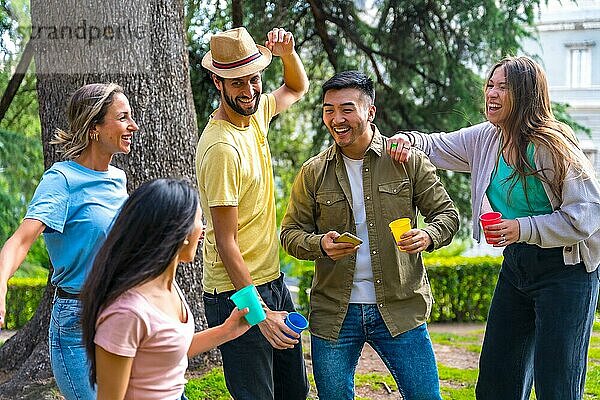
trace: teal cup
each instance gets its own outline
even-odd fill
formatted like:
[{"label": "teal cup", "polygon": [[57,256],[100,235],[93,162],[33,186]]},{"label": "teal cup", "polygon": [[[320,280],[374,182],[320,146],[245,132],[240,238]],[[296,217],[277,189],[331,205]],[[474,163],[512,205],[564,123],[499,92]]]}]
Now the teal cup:
[{"label": "teal cup", "polygon": [[246,320],[251,326],[259,323],[266,319],[266,315],[259,300],[259,295],[254,285],[249,285],[234,293],[230,298],[234,303],[238,309],[248,308],[249,312],[245,316]]},{"label": "teal cup", "polygon": [[[287,315],[285,320],[285,324],[291,329],[295,332],[299,334],[308,327],[308,322],[306,318],[301,314],[297,312],[292,312]],[[286,334],[286,336],[295,339],[295,338],[291,336]]]}]

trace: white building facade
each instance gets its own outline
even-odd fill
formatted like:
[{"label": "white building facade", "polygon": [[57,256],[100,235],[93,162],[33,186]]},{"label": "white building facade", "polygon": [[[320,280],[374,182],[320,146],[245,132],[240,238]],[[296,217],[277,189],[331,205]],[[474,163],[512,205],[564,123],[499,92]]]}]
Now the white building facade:
[{"label": "white building facade", "polygon": [[531,40],[524,41],[524,49],[527,54],[537,59],[545,69],[549,83],[551,101],[569,104],[568,113],[580,124],[591,130],[591,137],[584,133],[578,133],[581,146],[593,163],[599,177],[600,175],[600,0],[579,0],[575,3],[567,0],[562,0],[562,4],[557,0],[549,0],[547,5],[541,4],[537,17],[537,41]]}]

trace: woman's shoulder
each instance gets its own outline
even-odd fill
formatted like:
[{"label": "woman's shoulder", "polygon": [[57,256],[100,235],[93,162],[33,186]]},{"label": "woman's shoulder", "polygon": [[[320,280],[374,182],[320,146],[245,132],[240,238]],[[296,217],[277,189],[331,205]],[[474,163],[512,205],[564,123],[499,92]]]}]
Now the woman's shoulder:
[{"label": "woman's shoulder", "polygon": [[488,121],[485,121],[480,123],[463,128],[457,131],[457,132],[461,133],[465,135],[473,135],[477,138],[485,138],[492,137],[497,134],[497,129],[495,125],[494,125]]},{"label": "woman's shoulder", "polygon": [[140,316],[146,315],[147,303],[143,296],[134,289],[130,289],[119,295],[119,296],[114,300],[105,306],[99,314],[99,318],[102,318],[112,314],[134,314]]},{"label": "woman's shoulder", "polygon": [[54,176],[64,180],[70,191],[77,191],[81,185],[88,186],[90,182],[107,183],[111,185],[117,185],[121,187],[125,187],[127,181],[125,172],[117,167],[109,165],[107,171],[96,171],[83,166],[72,160],[60,161],[55,163],[44,173],[44,177]]}]

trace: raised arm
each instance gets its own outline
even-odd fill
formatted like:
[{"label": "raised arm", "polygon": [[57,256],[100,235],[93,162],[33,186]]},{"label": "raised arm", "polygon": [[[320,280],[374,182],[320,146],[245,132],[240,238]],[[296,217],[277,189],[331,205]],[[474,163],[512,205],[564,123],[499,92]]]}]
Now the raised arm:
[{"label": "raised arm", "polygon": [[21,224],[15,232],[6,242],[0,252],[0,327],[4,326],[5,321],[6,305],[7,283],[9,279],[16,271],[22,263],[32,245],[44,230],[45,226],[41,221],[33,219],[24,219]]},{"label": "raised arm", "polygon": [[267,35],[267,40],[264,45],[272,52],[274,56],[279,56],[283,64],[283,74],[284,84],[273,92],[277,104],[275,114],[279,114],[301,98],[307,92],[309,85],[309,81],[301,61],[295,50],[295,42],[292,33],[288,32],[281,28],[273,28]]}]

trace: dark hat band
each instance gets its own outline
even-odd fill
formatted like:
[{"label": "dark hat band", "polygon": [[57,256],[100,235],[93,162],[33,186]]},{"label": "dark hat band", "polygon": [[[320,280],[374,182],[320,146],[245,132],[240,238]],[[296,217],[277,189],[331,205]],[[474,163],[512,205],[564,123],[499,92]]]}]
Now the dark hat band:
[{"label": "dark hat band", "polygon": [[216,61],[213,58],[212,63],[215,68],[222,69],[230,69],[242,66],[247,64],[259,58],[262,54],[259,52],[256,53],[244,59],[237,61],[229,63],[220,63]]}]

